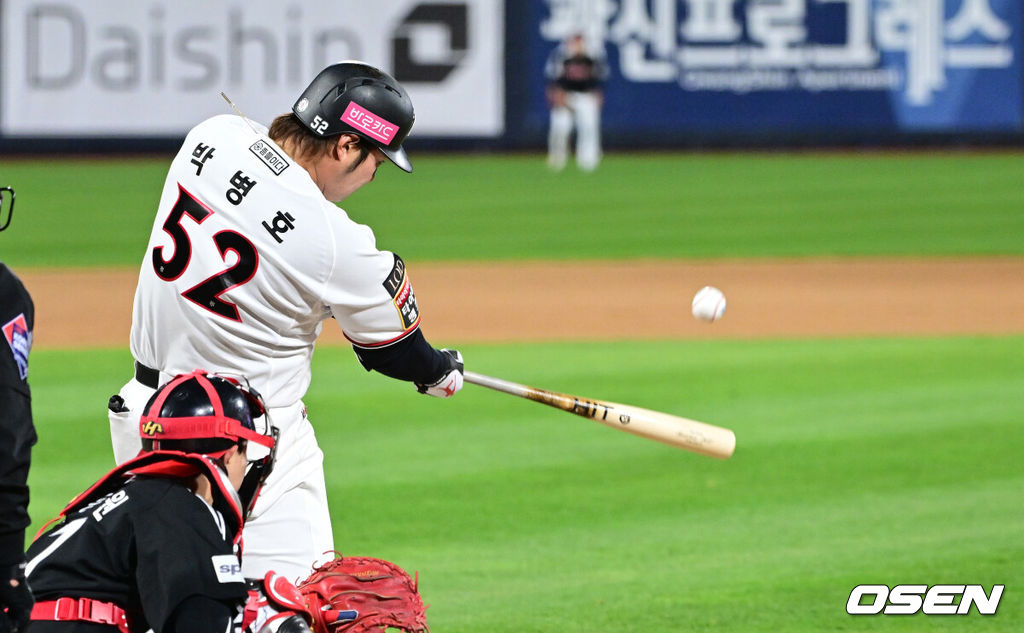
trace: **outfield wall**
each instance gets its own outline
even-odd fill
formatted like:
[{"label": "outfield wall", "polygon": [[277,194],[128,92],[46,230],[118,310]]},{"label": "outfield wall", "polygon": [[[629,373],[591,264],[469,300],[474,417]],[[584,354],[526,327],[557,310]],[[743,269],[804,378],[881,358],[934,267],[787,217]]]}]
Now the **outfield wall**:
[{"label": "outfield wall", "polygon": [[548,53],[568,34],[581,29],[603,46],[610,65],[604,121],[606,141],[613,147],[743,144],[803,144],[979,141],[1018,143],[1024,140],[1024,8],[1019,0],[775,0],[399,0],[373,4],[352,0],[324,3],[186,0],[5,0],[0,6],[0,151],[143,150],[174,146],[193,123],[227,109],[218,92],[225,91],[251,117],[265,122],[285,110],[315,72],[331,61],[357,57],[386,68],[408,87],[417,109],[417,125],[410,146],[532,148],[543,145],[547,124],[543,69]]}]

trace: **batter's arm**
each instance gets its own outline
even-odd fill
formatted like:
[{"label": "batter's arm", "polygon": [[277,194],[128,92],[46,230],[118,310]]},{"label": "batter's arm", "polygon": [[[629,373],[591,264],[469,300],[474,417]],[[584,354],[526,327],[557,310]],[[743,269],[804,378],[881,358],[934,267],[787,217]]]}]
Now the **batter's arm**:
[{"label": "batter's arm", "polygon": [[376,347],[364,347],[353,343],[353,348],[362,366],[368,371],[373,370],[395,379],[422,384],[430,384],[441,378],[450,370],[448,357],[428,343],[420,330],[416,329],[407,336],[396,342],[389,345]]}]

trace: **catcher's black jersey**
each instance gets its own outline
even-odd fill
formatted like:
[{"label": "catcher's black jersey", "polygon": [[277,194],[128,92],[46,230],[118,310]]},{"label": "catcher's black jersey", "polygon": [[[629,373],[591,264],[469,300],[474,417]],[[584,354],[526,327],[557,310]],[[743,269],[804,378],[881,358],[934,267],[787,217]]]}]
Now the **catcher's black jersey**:
[{"label": "catcher's black jersey", "polygon": [[3,334],[0,338],[0,566],[12,564],[21,560],[24,553],[24,530],[30,522],[27,511],[29,492],[26,483],[30,464],[31,448],[36,440],[31,414],[31,395],[27,381],[29,349],[31,345],[34,322],[34,308],[31,298],[21,282],[4,264],[0,262],[0,330]]},{"label": "catcher's black jersey", "polygon": [[[232,605],[240,605],[246,600],[247,590],[232,541],[233,536],[220,514],[174,478],[140,477],[131,480],[113,492],[69,514],[63,523],[35,541],[28,550],[28,577],[37,601],[55,600],[60,597],[86,597],[116,604],[126,610],[131,631],[145,631],[148,627],[159,633],[177,606],[188,596],[201,595]],[[42,628],[48,625],[68,623],[35,622],[32,626]]]}]

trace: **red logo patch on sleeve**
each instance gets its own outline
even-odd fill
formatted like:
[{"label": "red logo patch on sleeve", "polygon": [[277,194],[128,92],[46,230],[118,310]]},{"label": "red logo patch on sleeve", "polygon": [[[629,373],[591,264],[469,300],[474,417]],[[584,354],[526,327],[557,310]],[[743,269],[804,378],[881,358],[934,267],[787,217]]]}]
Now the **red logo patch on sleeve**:
[{"label": "red logo patch on sleeve", "polygon": [[4,325],[2,329],[5,338],[11,350],[22,380],[26,379],[28,370],[28,358],[32,340],[32,334],[28,329],[24,314],[19,315]]}]

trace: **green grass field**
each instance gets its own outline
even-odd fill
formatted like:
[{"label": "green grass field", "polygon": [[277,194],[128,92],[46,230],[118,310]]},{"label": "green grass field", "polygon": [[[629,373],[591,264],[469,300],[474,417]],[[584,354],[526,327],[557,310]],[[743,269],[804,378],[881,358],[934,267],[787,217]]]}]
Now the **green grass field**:
[{"label": "green grass field", "polygon": [[[348,348],[318,348],[307,405],[324,449],[337,545],[344,553],[382,556],[419,572],[433,630],[454,633],[569,631],[1019,631],[1024,613],[1024,507],[1021,503],[1024,443],[1024,338],[1006,337],[924,337],[798,340],[625,342],[460,346],[474,370],[555,389],[673,412],[735,429],[737,452],[730,461],[713,460],[637,438],[528,402],[469,386],[451,402],[419,397],[408,386],[361,371]],[[540,157],[423,157],[410,179],[390,169],[346,204],[355,218],[375,226],[379,244],[415,260],[851,255],[1024,254],[1023,155],[665,155],[643,157],[611,156],[597,174],[548,174]],[[128,162],[4,163],[0,180],[18,187],[18,210],[12,232],[0,236],[0,255],[12,268],[59,265],[137,265],[166,160]],[[39,441],[31,474],[33,531],[111,465],[104,403],[128,376],[127,349],[73,351],[34,349],[31,376]],[[853,617],[844,612],[851,588],[863,584],[1006,584],[998,615]]]},{"label": "green grass field", "polygon": [[[530,378],[540,384],[686,414],[734,428],[740,440],[736,455],[726,463],[682,452],[529,403],[470,387],[451,402],[416,397],[407,386],[363,373],[343,348],[319,350],[308,405],[329,459],[327,471],[338,545],[344,552],[382,556],[419,571],[435,631],[916,631],[925,626],[924,618],[855,618],[843,612],[851,587],[863,583],[999,583],[1008,586],[997,617],[968,616],[979,630],[1014,631],[1020,629],[1024,512],[1021,501],[1024,403],[1014,395],[1024,379],[1024,337],[1004,338],[901,339],[559,345],[545,346],[475,346],[464,349],[482,371]],[[32,473],[34,517],[39,521],[108,468],[110,456],[103,405],[127,358],[121,350],[102,352],[35,352],[33,369],[40,440]],[[928,630],[966,631],[964,618],[931,619]]]},{"label": "green grass field", "polygon": [[[596,173],[550,173],[537,156],[489,157],[428,156],[416,159],[413,175],[383,167],[374,184],[356,193],[343,205],[355,220],[372,225],[380,243],[412,263],[418,260],[733,257],[848,255],[1024,254],[1024,188],[1020,185],[1024,153],[966,154],[913,154],[751,154],[610,156]],[[18,185],[17,239],[0,240],[0,254],[10,266],[94,265],[138,265],[145,247],[169,158],[123,161],[6,161],[0,168],[0,180]]]}]

